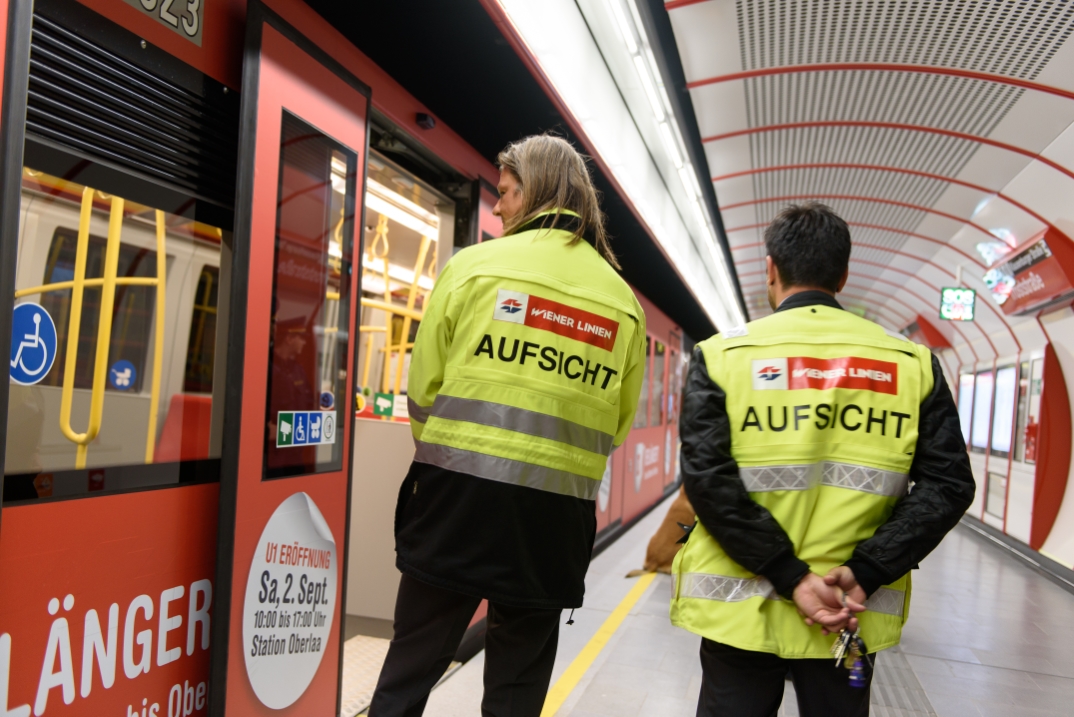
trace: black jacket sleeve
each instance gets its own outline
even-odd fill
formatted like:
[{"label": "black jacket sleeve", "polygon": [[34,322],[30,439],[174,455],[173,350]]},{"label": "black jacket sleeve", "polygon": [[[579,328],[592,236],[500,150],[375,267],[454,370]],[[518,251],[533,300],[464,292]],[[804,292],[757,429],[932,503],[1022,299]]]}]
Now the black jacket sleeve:
[{"label": "black jacket sleeve", "polygon": [[886,523],[870,538],[858,545],[847,565],[852,569],[860,586],[870,595],[878,588],[901,577],[931,552],[957,523],[973,501],[975,484],[960,426],[958,411],[937,359],[934,355],[931,362],[935,388],[921,405],[918,440],[910,471],[912,490],[897,505]]},{"label": "black jacket sleeve", "polygon": [[809,570],[809,566],[795,555],[793,542],[768,510],[751,499],[740,478],[737,464],[731,454],[731,430],[724,391],[710,378],[701,349],[695,347],[689,367],[680,422],[680,436],[682,441],[681,468],[686,493],[700,521],[731,558],[748,570],[770,580],[780,595],[790,598],[796,585]]}]

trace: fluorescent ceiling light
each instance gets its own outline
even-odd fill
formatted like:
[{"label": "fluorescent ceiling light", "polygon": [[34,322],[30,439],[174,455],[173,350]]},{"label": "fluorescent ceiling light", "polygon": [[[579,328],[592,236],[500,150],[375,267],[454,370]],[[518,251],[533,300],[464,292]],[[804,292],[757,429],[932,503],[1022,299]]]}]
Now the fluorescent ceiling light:
[{"label": "fluorescent ceiling light", "polygon": [[[414,271],[396,264],[389,263],[388,268],[388,277],[409,286],[413,283]],[[379,278],[383,278],[384,259],[375,258],[365,262],[364,269],[369,272],[375,277]],[[418,286],[429,291],[433,288],[434,283],[433,279],[423,274],[418,278]]]},{"label": "fluorescent ceiling light", "polygon": [[692,167],[659,72],[631,0],[494,0],[508,29],[520,40],[525,55],[532,57],[556,100],[560,101],[586,144],[703,309],[721,331],[744,323],[744,315],[735,293],[733,278],[718,243],[706,205],[698,204],[700,178],[687,179],[679,170],[683,167]]},{"label": "fluorescent ceiling light", "polygon": [[[367,191],[365,198],[366,207],[371,210],[384,215],[434,241],[438,241],[439,228],[438,219],[435,224],[429,222],[404,209],[400,205],[386,200],[378,193]],[[369,179],[368,184],[372,185],[377,184]]]}]

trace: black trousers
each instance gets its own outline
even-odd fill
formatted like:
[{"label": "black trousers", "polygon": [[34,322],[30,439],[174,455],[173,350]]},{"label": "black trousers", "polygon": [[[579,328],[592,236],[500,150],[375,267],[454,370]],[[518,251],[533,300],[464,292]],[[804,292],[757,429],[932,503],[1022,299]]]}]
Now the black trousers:
[{"label": "black trousers", "polygon": [[793,681],[801,717],[868,717],[870,691],[873,672],[868,660],[864,660],[866,687],[850,687],[848,670],[844,666],[835,667],[834,659],[784,659],[772,654],[742,650],[703,638],[700,651],[703,679],[697,711],[697,717],[776,717],[784,692],[784,682],[789,672]]},{"label": "black trousers", "polygon": [[[445,673],[479,604],[480,599],[430,585],[403,574],[395,607],[394,634],[370,707],[369,717],[421,717],[432,688]],[[485,640],[484,697],[482,703],[482,717],[539,717],[549,685],[557,648],[561,610],[513,607],[489,602]]]}]

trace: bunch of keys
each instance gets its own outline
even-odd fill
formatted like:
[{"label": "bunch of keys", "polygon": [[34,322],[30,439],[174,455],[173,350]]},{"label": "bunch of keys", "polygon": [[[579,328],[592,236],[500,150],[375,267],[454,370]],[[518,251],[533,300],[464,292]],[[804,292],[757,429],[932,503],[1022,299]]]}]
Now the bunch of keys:
[{"label": "bunch of keys", "polygon": [[837,668],[841,660],[849,672],[849,683],[851,687],[866,687],[866,681],[863,660],[868,660],[865,642],[860,636],[858,631],[852,632],[843,628],[831,649]]}]

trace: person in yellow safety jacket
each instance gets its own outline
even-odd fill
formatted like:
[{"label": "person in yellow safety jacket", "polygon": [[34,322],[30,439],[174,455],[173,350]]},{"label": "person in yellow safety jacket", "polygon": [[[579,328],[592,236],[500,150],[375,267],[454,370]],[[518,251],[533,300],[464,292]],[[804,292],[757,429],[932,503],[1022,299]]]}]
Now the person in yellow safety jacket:
[{"label": "person in yellow safety jacket", "polygon": [[[702,636],[701,659],[703,674],[698,716],[770,717],[778,712],[789,670],[803,717],[867,716],[874,652],[897,644],[910,607],[910,570],[937,546],[973,501],[974,483],[956,408],[938,362],[927,349],[841,308],[834,295],[846,284],[851,245],[848,225],[826,206],[812,203],[786,208],[765,231],[768,293],[774,314],[702,341],[694,350],[686,384],[680,429],[684,488],[697,514],[697,522],[673,563],[672,623]],[[841,628],[860,631],[867,655],[835,667],[830,651]]]},{"label": "person in yellow safety jacket", "polygon": [[483,716],[537,717],[541,712],[552,671],[562,610],[581,606],[596,528],[595,500],[611,449],[622,443],[631,428],[644,374],[645,316],[630,286],[618,275],[585,159],[566,140],[550,136],[532,136],[511,145],[500,154],[499,201],[493,211],[504,221],[504,237],[458,251],[439,274],[416,337],[408,380],[409,418],[416,444],[414,461],[400,491],[396,515],[397,566],[403,574],[395,608],[394,635],[371,705],[370,717],[411,717],[422,714],[429,691],[446,671],[482,598],[488,600]]}]

